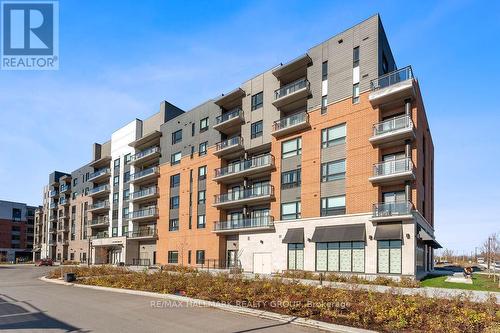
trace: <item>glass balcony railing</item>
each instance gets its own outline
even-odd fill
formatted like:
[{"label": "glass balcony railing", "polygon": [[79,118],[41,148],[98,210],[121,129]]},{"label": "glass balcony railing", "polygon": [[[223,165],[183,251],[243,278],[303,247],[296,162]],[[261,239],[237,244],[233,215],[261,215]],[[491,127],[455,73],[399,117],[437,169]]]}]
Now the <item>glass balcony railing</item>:
[{"label": "glass balcony railing", "polygon": [[106,201],[101,201],[94,203],[89,206],[89,210],[92,210],[104,208],[109,208],[110,206],[110,204],[108,200],[104,200]]},{"label": "glass balcony railing", "polygon": [[68,184],[64,184],[60,186],[60,192],[65,192],[71,189],[71,186]]},{"label": "glass balcony railing", "polygon": [[134,219],[138,219],[142,218],[153,217],[158,215],[158,210],[156,206],[154,207],[152,207],[135,211],[130,212],[129,214],[129,218]]},{"label": "glass balcony railing", "polygon": [[110,174],[110,172],[111,172],[109,168],[103,168],[89,174],[88,181],[92,181],[92,180],[97,178],[101,176],[106,174]]},{"label": "glass balcony railing", "polygon": [[372,91],[385,88],[395,84],[401,82],[405,81],[409,79],[413,79],[413,72],[411,66],[408,66],[403,68],[383,75],[377,78],[370,81],[370,87]]},{"label": "glass balcony railing", "polygon": [[216,144],[216,151],[220,151],[225,149],[231,147],[244,144],[243,143],[243,138],[239,136],[237,136],[220,142]]},{"label": "glass balcony railing", "polygon": [[109,185],[105,184],[106,185],[103,185],[90,189],[89,192],[90,195],[102,192],[109,191],[110,189]]},{"label": "glass balcony railing", "polygon": [[135,174],[130,175],[130,180],[134,181],[147,176],[158,173],[158,167],[152,167],[133,173]]},{"label": "glass balcony railing", "polygon": [[49,208],[51,209],[55,209],[57,206],[58,205],[54,202],[52,202],[49,204]]},{"label": "glass balcony railing", "polygon": [[65,197],[61,197],[59,200],[59,204],[62,205],[64,205],[69,204],[69,200]]},{"label": "glass balcony railing", "polygon": [[377,177],[382,176],[395,175],[401,173],[408,172],[413,170],[413,164],[410,158],[400,158],[398,159],[390,160],[374,164],[373,169],[373,176]]},{"label": "glass balcony railing", "polygon": [[49,193],[49,197],[54,197],[58,195],[59,194],[58,190],[51,190]]},{"label": "glass balcony railing", "polygon": [[253,186],[249,188],[240,190],[233,191],[219,195],[215,195],[215,199],[214,203],[216,204],[227,203],[236,201],[256,198],[270,196],[274,195],[274,187],[268,184],[266,185],[261,185]]},{"label": "glass balcony railing", "polygon": [[131,162],[136,161],[140,159],[160,152],[160,147],[155,146],[157,147],[152,147],[139,152],[132,156],[131,157]]},{"label": "glass balcony railing", "polygon": [[153,186],[139,191],[133,192],[130,196],[132,200],[140,199],[141,198],[146,197],[157,194],[158,192],[158,188],[155,186]]},{"label": "glass balcony railing", "polygon": [[282,98],[302,89],[310,87],[309,86],[309,82],[306,78],[302,78],[298,80],[284,86],[276,90],[275,91],[275,100]]},{"label": "glass balcony railing", "polygon": [[104,231],[96,233],[93,237],[95,239],[108,238],[109,236],[109,235],[108,231]]},{"label": "glass balcony railing", "polygon": [[96,218],[91,220],[90,223],[91,226],[96,225],[109,225],[109,216],[100,216]]},{"label": "glass balcony railing", "polygon": [[140,229],[128,232],[127,236],[130,238],[143,237],[153,237],[157,236],[157,232],[156,228],[138,228]]},{"label": "glass balcony railing", "polygon": [[215,231],[222,231],[238,229],[262,228],[268,227],[272,227],[274,224],[274,218],[271,216],[264,216],[260,217],[256,217],[247,219],[241,219],[226,221],[220,221],[215,223]]},{"label": "glass balcony railing", "polygon": [[305,112],[301,112],[278,120],[273,123],[273,127],[272,128],[273,132],[288,128],[304,123],[308,123],[309,119],[309,115]]},{"label": "glass balcony railing", "polygon": [[237,109],[234,109],[224,113],[216,118],[216,125],[223,123],[232,119],[237,118],[242,114],[242,110],[239,108],[235,108]]},{"label": "glass balcony railing", "polygon": [[403,115],[386,120],[376,124],[373,127],[373,135],[375,136],[387,134],[393,132],[404,129],[413,129],[413,123],[409,115]]},{"label": "glass balcony railing", "polygon": [[379,203],[373,204],[373,217],[375,218],[386,217],[406,215],[410,215],[412,211],[413,206],[411,202],[407,201],[394,201],[396,202]]},{"label": "glass balcony railing", "polygon": [[215,178],[229,175],[234,174],[248,170],[261,167],[263,166],[274,165],[274,157],[270,154],[265,155],[256,157],[246,160],[233,163],[230,164],[226,167],[215,169]]}]

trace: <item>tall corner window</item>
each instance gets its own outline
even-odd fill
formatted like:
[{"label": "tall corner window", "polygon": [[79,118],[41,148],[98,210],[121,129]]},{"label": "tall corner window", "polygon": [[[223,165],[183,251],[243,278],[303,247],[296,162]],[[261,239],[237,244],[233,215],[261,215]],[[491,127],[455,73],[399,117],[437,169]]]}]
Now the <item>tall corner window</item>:
[{"label": "tall corner window", "polygon": [[322,64],[322,81],[324,81],[328,79],[328,61],[324,61]]},{"label": "tall corner window", "polygon": [[346,124],[342,124],[334,126],[324,129],[323,129],[321,134],[322,136],[322,148],[325,148],[330,147],[344,143],[345,143],[346,137]]},{"label": "tall corner window", "polygon": [[352,103],[359,103],[359,83],[357,83],[353,85]]},{"label": "tall corner window", "polygon": [[302,142],[301,137],[299,137],[294,139],[286,141],[282,143],[282,159],[298,155],[301,155],[302,147]]},{"label": "tall corner window", "polygon": [[326,94],[325,96],[322,96],[321,103],[321,114],[325,114],[327,111],[328,98]]},{"label": "tall corner window", "polygon": [[353,48],[353,68],[358,67],[359,65],[359,56],[360,58],[359,46]]},{"label": "tall corner window", "polygon": [[251,111],[261,108],[263,105],[263,91],[251,96]]},{"label": "tall corner window", "polygon": [[261,120],[251,124],[251,137],[252,139],[255,138],[262,136],[263,132],[263,121]]}]

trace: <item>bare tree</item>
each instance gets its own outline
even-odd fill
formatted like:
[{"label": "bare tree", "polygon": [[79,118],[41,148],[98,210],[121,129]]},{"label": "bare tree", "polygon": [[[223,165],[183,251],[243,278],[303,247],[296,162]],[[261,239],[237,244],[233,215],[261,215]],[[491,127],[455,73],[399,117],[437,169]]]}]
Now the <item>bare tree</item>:
[{"label": "bare tree", "polygon": [[[495,281],[497,277],[495,273],[496,269],[496,262],[500,256],[500,233],[493,233],[488,236],[487,240],[483,243],[482,248],[482,252],[484,253],[488,271],[488,277],[491,277],[493,275],[493,280]],[[500,278],[499,280],[499,287],[500,285]],[[493,270],[493,274],[492,273]]]}]

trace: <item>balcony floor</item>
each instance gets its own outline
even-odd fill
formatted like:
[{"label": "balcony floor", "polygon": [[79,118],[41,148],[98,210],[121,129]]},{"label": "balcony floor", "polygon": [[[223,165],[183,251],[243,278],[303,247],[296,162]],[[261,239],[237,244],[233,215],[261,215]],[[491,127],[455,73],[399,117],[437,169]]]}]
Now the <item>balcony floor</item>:
[{"label": "balcony floor", "polygon": [[373,176],[369,178],[369,180],[372,184],[377,185],[381,184],[388,185],[393,185],[402,183],[408,180],[414,180],[415,178],[415,174],[413,170],[409,170],[411,171],[408,171],[397,173],[387,175],[377,176]]},{"label": "balcony floor", "polygon": [[413,127],[409,127],[401,129],[392,131],[377,135],[372,136],[369,140],[372,146],[382,146],[386,147],[394,145],[404,144],[405,140],[414,140],[416,136],[415,132]]}]

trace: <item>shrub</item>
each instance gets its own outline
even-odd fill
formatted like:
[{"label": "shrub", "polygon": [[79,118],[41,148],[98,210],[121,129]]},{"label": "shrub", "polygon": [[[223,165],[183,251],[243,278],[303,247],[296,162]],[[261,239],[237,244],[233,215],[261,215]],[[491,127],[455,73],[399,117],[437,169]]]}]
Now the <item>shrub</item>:
[{"label": "shrub", "polygon": [[123,267],[117,267],[106,265],[99,266],[92,266],[88,267],[84,266],[66,267],[61,266],[51,271],[47,276],[48,278],[52,279],[56,279],[61,277],[65,273],[75,273],[77,278],[96,276],[115,275],[127,274],[131,272]]}]

